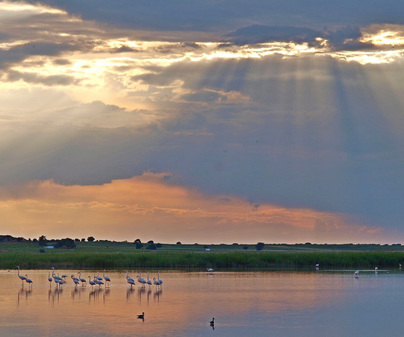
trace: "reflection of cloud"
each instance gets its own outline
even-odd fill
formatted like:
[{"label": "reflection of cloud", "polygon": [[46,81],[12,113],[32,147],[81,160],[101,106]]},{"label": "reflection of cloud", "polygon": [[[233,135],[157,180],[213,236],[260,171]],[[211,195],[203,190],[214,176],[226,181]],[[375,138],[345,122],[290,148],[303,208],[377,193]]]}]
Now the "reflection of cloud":
[{"label": "reflection of cloud", "polygon": [[[116,239],[126,239],[130,236],[152,237],[157,241],[170,240],[194,241],[196,237],[202,242],[233,242],[238,239],[247,242],[254,242],[266,237],[273,242],[292,242],[297,239],[296,232],[302,240],[323,240],[328,236],[333,235],[335,241],[347,239],[363,241],[371,238],[373,229],[367,229],[363,226],[350,225],[343,216],[307,209],[287,208],[267,204],[253,205],[245,200],[229,196],[206,196],[197,191],[173,184],[166,177],[170,175],[166,173],[159,174],[145,173],[141,176],[125,180],[115,180],[107,184],[82,186],[78,185],[68,186],[59,185],[51,181],[33,182],[17,188],[1,189],[0,194],[0,206],[4,223],[11,228],[2,229],[12,233],[23,225],[29,233],[42,232],[57,236],[66,235],[66,233],[85,233]],[[65,223],[63,228],[57,227],[61,219]],[[237,234],[229,236],[233,229]],[[44,213],[47,220],[43,222]]]}]

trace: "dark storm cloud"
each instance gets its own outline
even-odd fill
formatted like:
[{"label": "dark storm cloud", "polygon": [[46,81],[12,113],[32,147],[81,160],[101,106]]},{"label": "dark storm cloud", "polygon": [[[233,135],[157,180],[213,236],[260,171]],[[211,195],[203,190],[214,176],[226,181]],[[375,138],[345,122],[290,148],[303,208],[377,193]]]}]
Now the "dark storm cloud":
[{"label": "dark storm cloud", "polygon": [[299,0],[285,1],[280,0],[265,2],[259,0],[245,1],[241,0],[227,1],[216,1],[196,0],[191,2],[186,0],[160,1],[141,0],[137,1],[125,0],[118,1],[98,0],[89,0],[85,1],[73,0],[68,1],[60,0],[46,0],[42,2],[64,9],[85,19],[94,20],[111,24],[115,26],[128,27],[139,29],[164,30],[176,30],[180,31],[189,30],[218,31],[227,32],[237,27],[241,27],[252,21],[261,25],[288,26],[292,21],[295,26],[303,26],[311,28],[332,25],[367,25],[373,23],[385,23],[404,24],[404,18],[401,14],[404,10],[404,3],[394,0],[388,0],[384,1],[374,0],[365,3],[359,0],[347,0],[335,2],[310,0],[303,3]]}]

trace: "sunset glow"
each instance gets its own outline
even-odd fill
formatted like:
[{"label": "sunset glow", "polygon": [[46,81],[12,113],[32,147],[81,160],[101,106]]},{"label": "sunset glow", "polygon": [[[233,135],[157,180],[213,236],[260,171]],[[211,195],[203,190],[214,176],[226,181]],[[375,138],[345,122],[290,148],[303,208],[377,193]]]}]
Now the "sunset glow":
[{"label": "sunset glow", "polygon": [[341,21],[331,18],[324,22],[310,13],[287,13],[281,5],[279,15],[264,4],[260,12],[254,7],[236,17],[225,18],[219,14],[225,3],[198,4],[204,8],[217,7],[218,11],[209,10],[210,19],[195,16],[161,17],[149,4],[108,4],[101,10],[63,1],[15,2],[0,0],[0,212],[2,233],[28,237],[51,236],[84,237],[88,235],[119,240],[142,238],[173,242],[288,242],[395,242],[403,239],[402,208],[397,200],[402,200],[404,159],[404,100],[402,95],[404,48],[404,21],[382,19],[364,20],[360,13],[340,13]]}]

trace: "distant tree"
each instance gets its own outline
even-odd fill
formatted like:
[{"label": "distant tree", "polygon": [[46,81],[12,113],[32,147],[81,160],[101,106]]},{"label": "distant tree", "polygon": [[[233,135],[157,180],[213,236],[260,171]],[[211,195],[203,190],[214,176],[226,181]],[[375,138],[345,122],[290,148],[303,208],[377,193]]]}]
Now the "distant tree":
[{"label": "distant tree", "polygon": [[162,244],[161,243],[157,243],[156,246],[156,248],[161,248],[162,246]]},{"label": "distant tree", "polygon": [[72,249],[76,247],[76,245],[73,239],[69,238],[63,238],[65,239],[58,240],[55,246],[57,248],[63,248]]},{"label": "distant tree", "polygon": [[82,237],[81,242],[85,242],[85,238],[83,238]]},{"label": "distant tree", "polygon": [[154,244],[154,242],[155,241],[151,240],[146,243],[150,244]]},{"label": "distant tree", "polygon": [[256,250],[260,251],[261,250],[264,248],[264,243],[260,242],[258,242],[256,246]]},{"label": "distant tree", "polygon": [[33,240],[33,243],[37,243],[38,241],[35,237]]},{"label": "distant tree", "polygon": [[40,246],[44,246],[46,245],[48,240],[47,240],[45,235],[43,235],[39,237],[39,244]]},{"label": "distant tree", "polygon": [[139,242],[137,243],[135,243],[136,250],[137,249],[141,249],[143,247],[143,243]]},{"label": "distant tree", "polygon": [[248,250],[250,248],[246,245],[244,245],[243,248],[244,250]]},{"label": "distant tree", "polygon": [[141,244],[141,240],[140,239],[136,239],[134,242],[134,244]]},{"label": "distant tree", "polygon": [[77,242],[80,242],[80,239],[77,238],[73,241]]},{"label": "distant tree", "polygon": [[182,244],[179,240],[176,244],[177,245],[181,245]]},{"label": "distant tree", "polygon": [[93,236],[89,236],[87,239],[88,242],[94,242],[95,238]]},{"label": "distant tree", "polygon": [[152,242],[150,243],[146,246],[146,249],[152,250],[156,250],[157,249],[156,245]]}]

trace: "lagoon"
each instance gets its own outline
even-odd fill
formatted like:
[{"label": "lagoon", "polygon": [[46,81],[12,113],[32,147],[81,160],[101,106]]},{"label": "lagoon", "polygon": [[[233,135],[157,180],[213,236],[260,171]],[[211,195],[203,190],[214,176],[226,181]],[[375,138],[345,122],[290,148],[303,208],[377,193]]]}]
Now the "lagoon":
[{"label": "lagoon", "polygon": [[[77,275],[78,270],[58,270],[57,274],[68,274],[67,283],[60,288],[48,283],[48,270],[22,270],[21,274],[27,273],[34,283],[31,288],[27,283],[22,287],[16,270],[1,270],[0,275],[0,336],[216,336],[354,336],[402,336],[404,329],[402,310],[404,299],[404,271],[361,271],[358,279],[353,277],[353,271],[312,271],[212,272],[160,271],[160,277],[164,282],[162,287],[135,285],[132,290],[125,278],[125,271],[107,271],[108,276],[112,279],[110,287],[75,286],[69,275]],[[82,276],[87,277],[98,273],[93,271],[82,271]],[[209,323],[214,316],[216,324],[212,328]],[[145,311],[144,321],[136,317]],[[139,271],[128,271],[135,278]],[[157,276],[157,272],[151,272],[150,278]],[[144,270],[141,275],[146,278],[147,274]]]}]

